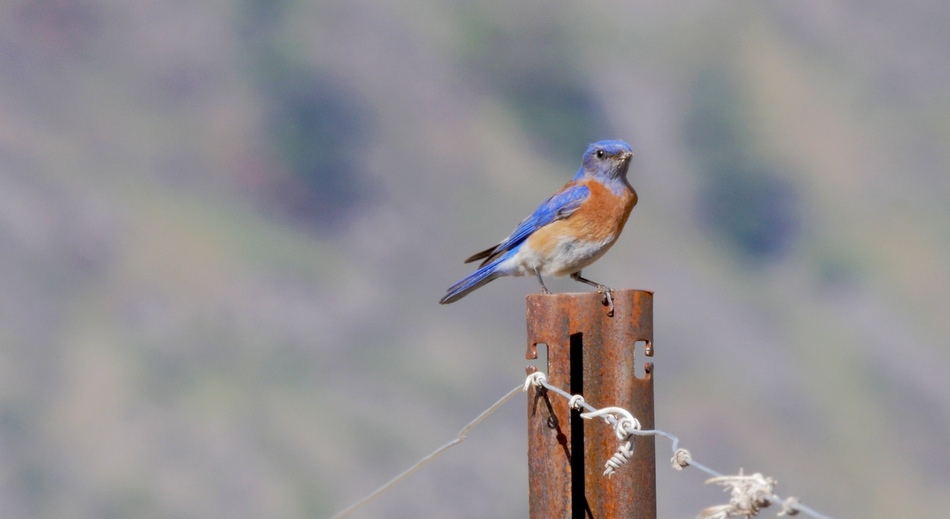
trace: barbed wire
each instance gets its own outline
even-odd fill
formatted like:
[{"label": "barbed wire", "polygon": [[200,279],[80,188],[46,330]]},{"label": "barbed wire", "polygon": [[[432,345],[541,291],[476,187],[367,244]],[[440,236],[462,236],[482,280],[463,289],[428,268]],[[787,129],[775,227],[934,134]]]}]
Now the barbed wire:
[{"label": "barbed wire", "polygon": [[781,503],[782,509],[778,515],[796,515],[801,512],[818,519],[832,519],[801,503],[798,498],[792,497],[784,499],[774,493],[775,480],[758,473],[745,476],[740,468],[739,475],[724,475],[696,461],[688,450],[679,447],[679,438],[662,430],[642,430],[639,422],[625,409],[617,407],[596,408],[587,403],[581,395],[573,395],[547,383],[545,373],[538,371],[528,375],[523,388],[525,392],[532,386],[546,389],[567,399],[571,408],[588,410],[581,417],[587,419],[600,417],[613,427],[620,442],[617,452],[605,463],[604,475],[609,477],[631,458],[633,451],[631,437],[635,435],[646,436],[661,436],[671,440],[672,457],[671,462],[674,469],[681,470],[690,465],[711,476],[706,482],[720,484],[732,492],[729,504],[709,507],[700,512],[696,519],[725,519],[729,517],[751,517],[757,515],[760,510],[774,503]]},{"label": "barbed wire", "polygon": [[780,503],[782,508],[778,514],[791,516],[803,513],[817,519],[833,519],[803,504],[795,497],[782,498],[774,493],[775,479],[756,473],[746,476],[741,468],[737,475],[724,475],[696,461],[688,450],[679,447],[679,437],[659,429],[642,430],[640,422],[628,411],[619,407],[596,408],[586,402],[581,394],[574,395],[547,383],[544,372],[537,371],[528,375],[524,383],[514,388],[461,429],[453,440],[438,448],[360,500],[334,515],[330,519],[342,519],[381,495],[449,449],[463,442],[470,431],[519,392],[527,392],[532,386],[552,392],[567,399],[570,408],[585,411],[579,414],[584,419],[601,418],[612,427],[620,443],[615,454],[605,462],[604,476],[610,477],[628,461],[633,454],[632,436],[661,436],[671,441],[672,458],[671,465],[676,470],[693,467],[713,477],[706,480],[706,484],[718,484],[731,493],[729,504],[707,507],[698,514],[697,519],[726,519],[730,517],[751,517],[774,503]]}]

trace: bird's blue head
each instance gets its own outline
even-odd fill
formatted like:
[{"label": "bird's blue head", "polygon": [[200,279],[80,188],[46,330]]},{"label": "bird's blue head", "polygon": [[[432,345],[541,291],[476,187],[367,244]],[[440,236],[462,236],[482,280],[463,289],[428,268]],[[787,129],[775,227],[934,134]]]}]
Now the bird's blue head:
[{"label": "bird's blue head", "polygon": [[606,183],[618,182],[624,182],[633,152],[628,143],[618,140],[605,140],[591,144],[583,156],[581,167],[574,179],[579,180],[586,178],[595,178]]}]

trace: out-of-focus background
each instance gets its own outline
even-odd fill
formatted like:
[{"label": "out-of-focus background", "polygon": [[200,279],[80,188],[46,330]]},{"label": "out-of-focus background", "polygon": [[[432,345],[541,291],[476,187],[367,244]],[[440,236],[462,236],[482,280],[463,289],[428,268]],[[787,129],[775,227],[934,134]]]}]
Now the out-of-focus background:
[{"label": "out-of-focus background", "polygon": [[[0,515],[6,518],[215,517],[326,517],[345,507],[446,441],[478,413],[524,379],[524,295],[538,290],[534,279],[500,279],[450,307],[436,304],[447,286],[471,271],[461,259],[497,241],[574,174],[587,143],[606,138],[626,139],[636,150],[629,178],[642,197],[618,245],[586,274],[614,287],[655,290],[656,425],[679,436],[697,459],[725,473],[762,472],[779,480],[777,491],[838,517],[950,517],[950,317],[950,5],[945,2],[571,1],[544,2],[219,0],[215,1],[11,0],[0,11]],[[520,518],[528,514],[524,404],[520,397],[471,432],[467,441],[361,511],[359,517]],[[688,517],[729,497],[697,472],[668,469],[668,443],[658,440],[659,516]],[[558,291],[586,289],[569,281],[554,281]]]}]

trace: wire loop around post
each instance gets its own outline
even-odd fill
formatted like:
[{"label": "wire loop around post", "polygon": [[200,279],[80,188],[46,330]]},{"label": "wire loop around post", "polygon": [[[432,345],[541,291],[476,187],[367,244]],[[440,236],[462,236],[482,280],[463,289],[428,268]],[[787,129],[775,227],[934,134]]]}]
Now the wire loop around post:
[{"label": "wire loop around post", "polygon": [[547,378],[545,374],[539,370],[528,375],[525,381],[523,388],[523,392],[527,392],[531,386],[539,387],[543,387],[544,383]]}]

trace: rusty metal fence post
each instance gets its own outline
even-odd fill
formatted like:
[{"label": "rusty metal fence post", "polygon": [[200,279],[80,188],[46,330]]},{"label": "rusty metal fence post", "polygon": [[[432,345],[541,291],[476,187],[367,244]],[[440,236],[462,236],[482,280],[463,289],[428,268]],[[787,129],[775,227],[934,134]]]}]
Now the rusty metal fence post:
[{"label": "rusty metal fence post", "polygon": [[[609,317],[598,293],[536,294],[527,297],[528,360],[537,359],[537,345],[547,345],[547,382],[572,394],[580,394],[594,407],[620,406],[628,410],[641,422],[643,429],[654,429],[652,363],[644,363],[644,377],[635,376],[635,344],[643,340],[645,356],[653,356],[652,293],[638,290],[618,290],[614,292],[615,315]],[[619,442],[612,428],[599,421],[585,423],[579,412],[570,409],[566,400],[539,389],[528,393],[529,517],[533,519],[570,518],[578,519],[639,518],[656,518],[655,445],[653,436],[635,436],[633,457],[611,477],[603,476],[604,464],[615,452]]]}]

